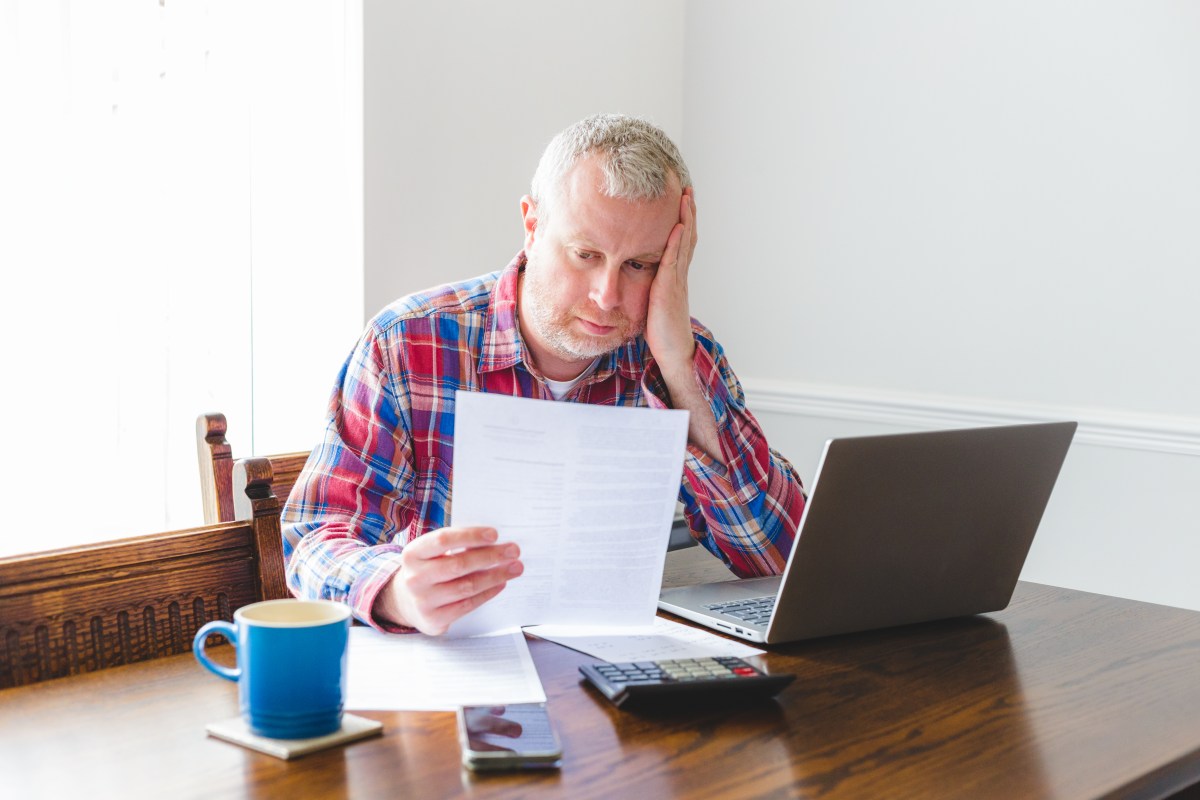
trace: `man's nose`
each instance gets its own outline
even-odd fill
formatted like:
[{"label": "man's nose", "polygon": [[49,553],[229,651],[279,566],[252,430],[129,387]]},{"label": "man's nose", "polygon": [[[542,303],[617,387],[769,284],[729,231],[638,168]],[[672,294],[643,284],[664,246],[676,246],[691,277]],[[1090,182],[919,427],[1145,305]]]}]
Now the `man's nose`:
[{"label": "man's nose", "polygon": [[599,308],[606,311],[614,308],[619,304],[620,290],[619,284],[620,276],[620,268],[605,268],[596,271],[597,274],[593,276],[591,289],[589,297]]}]

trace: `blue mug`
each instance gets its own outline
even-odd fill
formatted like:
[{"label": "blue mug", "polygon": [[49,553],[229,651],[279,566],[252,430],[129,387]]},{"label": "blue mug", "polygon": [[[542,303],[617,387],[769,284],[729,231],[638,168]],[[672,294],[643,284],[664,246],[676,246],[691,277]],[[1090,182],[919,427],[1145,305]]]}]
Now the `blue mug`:
[{"label": "blue mug", "polygon": [[[349,606],[331,601],[285,599],[253,603],[236,610],[233,624],[219,619],[203,626],[194,637],[193,651],[200,664],[220,677],[237,682],[241,715],[253,732],[269,738],[300,739],[329,734],[340,729],[345,695],[348,640],[351,618]],[[221,634],[237,648],[236,668],[227,667],[211,662],[204,648],[209,634]]]}]

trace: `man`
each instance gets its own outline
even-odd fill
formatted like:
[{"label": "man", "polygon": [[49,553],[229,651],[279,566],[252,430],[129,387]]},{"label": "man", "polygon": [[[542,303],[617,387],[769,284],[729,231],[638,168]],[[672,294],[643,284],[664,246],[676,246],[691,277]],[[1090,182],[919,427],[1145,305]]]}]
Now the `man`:
[{"label": "man", "polygon": [[688,272],[696,242],[696,203],[687,167],[667,135],[644,120],[605,114],[572,125],[550,142],[521,205],[525,247],[503,271],[399,299],[374,318],[343,367],[330,402],[325,439],[314,451],[283,512],[288,584],[296,595],[347,601],[359,619],[383,630],[443,633],[452,622],[497,595],[523,571],[518,545],[499,541],[496,530],[483,527],[446,527],[449,517],[455,391],[487,391],[548,400],[690,410],[689,440],[680,495],[693,536],[741,577],[779,573],[787,559],[805,500],[799,479],[788,462],[768,447],[756,422],[745,408],[741,388],[712,334],[688,314]]}]

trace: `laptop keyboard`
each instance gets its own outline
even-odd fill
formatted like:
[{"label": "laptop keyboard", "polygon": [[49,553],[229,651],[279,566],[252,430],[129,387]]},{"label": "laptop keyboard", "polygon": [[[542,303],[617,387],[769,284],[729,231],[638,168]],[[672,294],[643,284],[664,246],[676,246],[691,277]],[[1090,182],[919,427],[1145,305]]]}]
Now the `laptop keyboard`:
[{"label": "laptop keyboard", "polygon": [[762,597],[736,601],[716,603],[705,606],[706,610],[717,612],[730,616],[751,625],[765,625],[769,622],[775,603],[776,595]]}]

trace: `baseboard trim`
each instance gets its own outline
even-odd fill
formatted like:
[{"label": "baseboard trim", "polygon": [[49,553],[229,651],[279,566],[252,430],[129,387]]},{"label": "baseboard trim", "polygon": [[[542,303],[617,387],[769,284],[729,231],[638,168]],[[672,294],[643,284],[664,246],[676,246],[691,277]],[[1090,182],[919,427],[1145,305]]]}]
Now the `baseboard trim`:
[{"label": "baseboard trim", "polygon": [[1200,456],[1200,419],[1119,413],[1107,410],[993,403],[972,398],[928,395],[885,394],[855,388],[766,380],[742,380],[749,407],[756,412],[772,412],[796,416],[863,421],[923,429],[985,426],[1064,420],[1079,421],[1076,443],[1164,453]]}]

